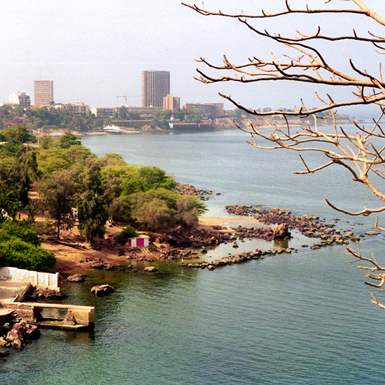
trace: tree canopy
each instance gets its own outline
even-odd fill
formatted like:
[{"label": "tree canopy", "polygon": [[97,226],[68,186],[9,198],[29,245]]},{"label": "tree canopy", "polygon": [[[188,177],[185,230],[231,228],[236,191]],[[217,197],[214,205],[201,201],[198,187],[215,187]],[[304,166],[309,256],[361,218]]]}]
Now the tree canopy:
[{"label": "tree canopy", "polygon": [[[106,222],[110,216],[136,228],[150,230],[166,230],[174,225],[192,226],[198,222],[198,215],[205,211],[205,205],[195,197],[184,197],[174,191],[176,183],[165,171],[155,167],[132,165],[127,164],[119,154],[107,154],[100,159],[81,144],[81,139],[69,132],[56,140],[47,136],[37,148],[24,143],[35,142],[35,138],[23,127],[18,127],[2,130],[4,142],[0,147],[0,231],[1,239],[0,266],[6,265],[41,270],[48,270],[53,267],[55,260],[52,254],[42,250],[35,231],[26,223],[15,220],[18,210],[23,209],[27,212],[30,223],[34,223],[37,213],[44,212],[56,226],[56,236],[59,240],[62,229],[69,230],[77,224],[81,234],[90,242],[96,237],[104,238]],[[121,240],[136,232],[133,227],[127,227],[121,235]],[[0,112],[7,113],[7,109]]]}]

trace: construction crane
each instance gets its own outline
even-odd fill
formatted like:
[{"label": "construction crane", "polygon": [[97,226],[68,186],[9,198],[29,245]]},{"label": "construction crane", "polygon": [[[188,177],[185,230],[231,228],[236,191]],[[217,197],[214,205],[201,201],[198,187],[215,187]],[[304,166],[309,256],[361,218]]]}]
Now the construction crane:
[{"label": "construction crane", "polygon": [[127,92],[125,92],[125,95],[120,96],[116,96],[117,100],[117,107],[119,107],[119,98],[124,98],[125,102],[126,107],[128,104],[128,98],[131,97],[138,97],[142,95],[127,95]]},{"label": "construction crane", "polygon": [[128,97],[126,92],[124,96],[116,96],[117,100],[117,106],[119,106],[119,98],[124,98],[125,100],[125,105],[127,105],[127,101]]}]

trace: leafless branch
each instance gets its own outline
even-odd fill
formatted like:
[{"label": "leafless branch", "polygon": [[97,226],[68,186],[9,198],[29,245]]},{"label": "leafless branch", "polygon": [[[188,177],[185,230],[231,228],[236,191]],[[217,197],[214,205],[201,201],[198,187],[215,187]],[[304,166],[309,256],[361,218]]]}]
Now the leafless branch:
[{"label": "leafless branch", "polygon": [[[316,14],[327,16],[332,14],[341,15],[352,14],[360,17],[364,16],[385,27],[385,18],[377,14],[360,0],[352,0],[352,8],[311,9],[307,6],[303,9],[292,9],[287,0],[283,0],[283,11],[272,13],[261,10],[258,14],[228,13],[220,11],[210,11],[196,5],[182,4],[200,14],[206,16],[215,16],[233,19],[255,34],[256,38],[268,39],[277,47],[284,48],[282,56],[272,52],[270,60],[257,56],[249,58],[242,63],[235,63],[224,54],[222,64],[212,63],[201,57],[198,61],[207,70],[197,69],[198,76],[196,79],[203,83],[230,82],[256,84],[279,81],[327,86],[334,88],[346,88],[353,87],[351,97],[338,100],[330,92],[323,96],[315,88],[315,94],[321,105],[314,108],[308,108],[306,101],[300,98],[298,106],[289,111],[261,111],[247,107],[230,95],[219,93],[219,95],[247,114],[256,116],[260,119],[275,116],[283,116],[284,127],[266,128],[255,123],[245,127],[236,123],[234,124],[250,138],[249,143],[258,149],[279,150],[297,151],[305,169],[294,174],[310,174],[336,166],[341,167],[349,173],[354,181],[366,186],[375,196],[385,203],[385,193],[377,183],[385,180],[385,132],[380,123],[385,114],[385,84],[382,72],[382,56],[379,60],[378,73],[371,73],[347,57],[344,69],[339,68],[340,64],[328,60],[330,52],[325,53],[314,43],[322,40],[335,44],[339,42],[352,41],[372,47],[374,54],[385,54],[385,37],[369,32],[365,35],[359,34],[354,28],[351,34],[335,36],[324,34],[321,26],[315,26],[313,33],[307,34],[297,30],[295,36],[287,36],[260,29],[258,23],[260,19],[283,18],[293,14],[306,16]],[[355,122],[356,133],[337,125],[336,108],[348,106],[367,106],[376,104],[380,110],[379,116],[369,128]],[[357,242],[357,251],[347,247],[347,254],[354,257],[354,262],[362,261],[368,266],[357,266],[368,271],[366,284],[381,289],[385,282],[385,274],[380,272],[385,270],[376,260],[373,254],[371,258],[367,258],[362,255]],[[385,212],[385,206],[374,208],[364,207],[358,211],[350,211],[337,206],[326,199],[326,203],[335,210],[345,214],[356,216]],[[319,127],[319,119],[329,111],[333,124],[333,131],[329,132]],[[325,159],[311,168],[304,155],[309,153],[322,153]],[[291,118],[302,118],[307,123],[296,127],[290,127]],[[377,217],[374,228],[384,232],[385,228],[379,226]],[[385,309],[372,294],[372,302]],[[314,117],[314,125],[307,125],[309,117]]]}]

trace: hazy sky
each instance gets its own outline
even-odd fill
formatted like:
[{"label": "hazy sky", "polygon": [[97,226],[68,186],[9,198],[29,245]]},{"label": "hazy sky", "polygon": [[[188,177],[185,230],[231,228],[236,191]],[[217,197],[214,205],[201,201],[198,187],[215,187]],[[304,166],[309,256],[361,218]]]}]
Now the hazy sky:
[{"label": "hazy sky", "polygon": [[[0,18],[1,49],[0,53],[1,75],[0,101],[8,102],[8,95],[16,90],[28,92],[33,98],[33,80],[54,80],[55,101],[63,104],[80,99],[92,107],[109,107],[123,104],[124,98],[117,100],[116,96],[128,94],[128,105],[141,105],[141,71],[146,70],[166,70],[171,72],[171,93],[175,96],[180,96],[182,104],[189,102],[224,102],[217,94],[218,90],[230,93],[246,104],[257,108],[266,106],[291,108],[294,103],[298,104],[297,92],[308,94],[311,88],[281,84],[236,87],[229,84],[205,85],[194,80],[196,66],[204,68],[193,60],[202,56],[219,64],[224,53],[239,63],[254,55],[268,55],[272,50],[279,52],[269,41],[262,40],[243,27],[235,20],[201,16],[181,5],[180,0],[18,0],[8,1],[2,0]],[[258,12],[262,7],[267,10],[284,10],[284,0],[204,0],[206,9],[252,12]],[[302,18],[296,16],[288,19],[280,18],[272,20],[269,25],[260,21],[259,25],[272,31],[293,31],[300,29],[314,32],[319,22],[314,17]],[[324,25],[331,31],[344,29],[347,34],[354,28],[365,31],[369,28],[365,23],[370,19],[343,18],[331,17]],[[306,4],[313,8],[323,6],[324,0],[292,0],[291,5]],[[356,52],[356,59],[364,68],[375,65],[364,52]],[[346,62],[346,51],[328,49],[334,56],[334,60],[342,65]],[[366,3],[376,5],[377,11],[385,15],[384,1],[372,0]],[[350,1],[333,0],[335,7],[352,6]],[[225,101],[225,107],[232,107]],[[375,31],[381,34],[382,28]]]}]

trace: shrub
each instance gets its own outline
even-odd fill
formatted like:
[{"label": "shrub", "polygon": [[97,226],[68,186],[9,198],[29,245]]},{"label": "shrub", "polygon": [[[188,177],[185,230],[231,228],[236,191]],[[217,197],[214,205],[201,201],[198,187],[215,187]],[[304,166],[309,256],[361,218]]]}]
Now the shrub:
[{"label": "shrub", "polygon": [[13,220],[11,221],[7,221],[2,224],[1,228],[5,231],[12,237],[16,237],[22,239],[24,242],[29,243],[35,246],[40,246],[40,240],[37,231],[32,228],[26,221],[21,221]]},{"label": "shrub", "polygon": [[56,258],[52,252],[45,250],[39,246],[35,246],[31,244],[27,243],[16,237],[14,237],[9,240],[0,243],[0,263],[4,266],[8,266],[31,270],[44,271],[51,271],[56,262]]},{"label": "shrub", "polygon": [[119,233],[117,237],[117,241],[122,244],[124,244],[126,243],[128,239],[137,237],[137,233],[135,229],[132,226],[128,225]]},{"label": "shrub", "polygon": [[40,246],[40,242],[37,231],[35,230],[24,221],[19,222],[15,220],[4,222],[0,228],[0,267],[5,266],[15,267],[23,269],[42,271],[51,271],[56,262],[56,258],[52,252],[45,250]]}]

